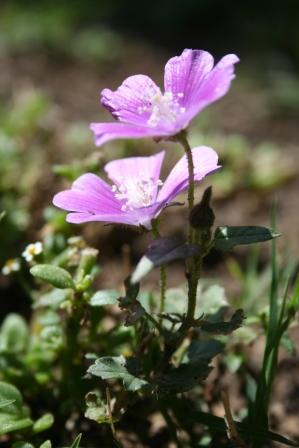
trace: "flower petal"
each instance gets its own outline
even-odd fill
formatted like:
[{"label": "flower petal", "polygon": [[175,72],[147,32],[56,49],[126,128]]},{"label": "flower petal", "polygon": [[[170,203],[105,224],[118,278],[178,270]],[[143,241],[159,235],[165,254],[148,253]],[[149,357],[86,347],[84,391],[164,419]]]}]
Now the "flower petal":
[{"label": "flower petal", "polygon": [[183,106],[189,103],[198,87],[206,76],[212,69],[214,64],[214,60],[211,54],[202,50],[197,50],[185,49],[181,55],[171,58],[167,63],[165,67],[164,82],[165,91],[169,91],[175,94],[183,94],[181,101],[181,105]]},{"label": "flower petal", "polygon": [[154,181],[158,181],[160,177],[161,168],[165,155],[165,151],[161,151],[160,153],[151,156],[143,157],[132,157],[114,160],[106,164],[104,168],[108,176],[112,181],[118,185],[121,184],[123,178],[132,178],[139,177],[147,179],[151,179]]},{"label": "flower petal", "polygon": [[[158,195],[157,202],[159,202],[159,208],[163,208],[165,204],[171,202],[175,197],[188,188],[188,183],[189,175],[187,158],[185,154],[177,163],[172,170],[166,180]],[[221,167],[218,164],[218,155],[213,149],[205,146],[201,146],[192,149],[193,162],[194,166],[194,179],[197,183],[199,181],[209,174]]]},{"label": "flower petal", "polygon": [[[148,207],[132,211],[125,211],[121,210],[122,203],[116,199],[109,185],[96,175],[88,173],[79,177],[72,185],[71,189],[60,192],[54,196],[53,201],[54,205],[64,210],[72,212],[67,215],[66,221],[77,224],[94,221],[99,221],[111,223],[119,223],[138,226],[143,225],[150,229],[150,221],[154,216],[155,212],[152,207]],[[164,156],[163,152],[153,157],[160,158],[160,165]],[[158,167],[158,159],[155,166]]]},{"label": "flower petal", "polygon": [[114,214],[110,214],[101,213],[93,214],[81,212],[73,212],[67,214],[66,221],[75,224],[79,224],[89,222],[93,222],[97,221],[109,223],[114,223],[132,225],[136,225],[135,222],[130,219],[128,215]]},{"label": "flower petal", "polygon": [[140,125],[146,125],[148,119],[150,115],[150,111],[147,111],[148,106],[150,106],[154,96],[161,93],[159,88],[148,76],[142,75],[135,75],[127,78],[116,91],[112,91],[109,89],[104,89],[101,94],[101,104],[108,109],[116,119],[123,122]]},{"label": "flower petal", "polygon": [[230,87],[231,81],[235,78],[234,69],[234,65],[240,60],[235,54],[230,54],[223,57],[213,69],[202,79],[200,83],[197,83],[194,89],[187,98],[188,102],[185,104],[186,110],[186,116],[189,121],[205,107],[214,102],[226,94]]},{"label": "flower petal", "polygon": [[115,197],[109,185],[97,176],[90,173],[88,173],[81,176],[72,184],[72,188],[61,192],[55,195],[53,199],[53,204],[58,207],[66,211],[75,212],[69,214],[67,220],[75,223],[91,221],[122,222],[127,223],[129,218],[122,212],[120,203]]},{"label": "flower petal", "polygon": [[98,147],[109,141],[114,139],[133,138],[157,137],[161,137],[170,134],[164,130],[148,127],[143,127],[132,124],[120,123],[91,123],[90,128],[94,133],[95,139],[95,143]]}]

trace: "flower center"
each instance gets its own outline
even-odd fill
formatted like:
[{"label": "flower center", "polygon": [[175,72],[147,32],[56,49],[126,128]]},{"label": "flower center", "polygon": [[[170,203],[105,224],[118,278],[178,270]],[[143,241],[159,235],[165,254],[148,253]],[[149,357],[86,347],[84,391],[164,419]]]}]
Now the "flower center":
[{"label": "flower center", "polygon": [[147,123],[150,127],[155,127],[162,122],[167,124],[174,123],[177,119],[177,117],[185,112],[185,107],[181,107],[180,100],[183,96],[183,93],[174,94],[171,92],[165,92],[164,96],[160,90],[150,97],[149,105],[141,106],[137,109],[140,114],[146,113],[150,113]]},{"label": "flower center", "polygon": [[113,185],[112,190],[118,200],[123,201],[122,211],[132,210],[152,205],[156,198],[157,190],[162,184],[162,180],[154,180],[151,178],[138,177],[136,178],[122,178],[118,185]]}]

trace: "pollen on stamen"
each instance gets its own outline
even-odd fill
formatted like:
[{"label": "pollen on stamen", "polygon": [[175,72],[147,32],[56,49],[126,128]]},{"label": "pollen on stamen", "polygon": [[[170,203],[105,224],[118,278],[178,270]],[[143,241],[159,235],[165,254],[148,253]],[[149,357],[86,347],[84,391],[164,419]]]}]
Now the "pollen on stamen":
[{"label": "pollen on stamen", "polygon": [[125,212],[130,210],[132,211],[136,209],[150,206],[154,202],[156,198],[158,189],[163,183],[160,179],[158,180],[152,178],[148,178],[140,177],[135,178],[129,177],[131,178],[124,179],[122,183],[118,185],[113,185],[112,190],[116,199],[122,202],[121,206],[121,210]]},{"label": "pollen on stamen", "polygon": [[185,95],[181,92],[174,94],[170,91],[164,92],[164,96],[161,92],[160,94],[156,93],[151,99],[151,114],[147,122],[150,127],[155,127],[159,124],[165,125],[174,124],[178,118],[179,115],[185,113],[186,109],[180,105],[179,99]]}]

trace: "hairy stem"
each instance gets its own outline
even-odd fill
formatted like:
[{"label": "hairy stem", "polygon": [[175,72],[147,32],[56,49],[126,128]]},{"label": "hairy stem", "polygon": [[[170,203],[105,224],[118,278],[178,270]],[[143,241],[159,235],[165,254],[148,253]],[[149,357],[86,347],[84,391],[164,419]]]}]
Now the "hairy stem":
[{"label": "hairy stem", "polygon": [[163,313],[164,311],[165,306],[166,290],[166,269],[165,265],[162,265],[160,268],[160,309],[160,313]]},{"label": "hairy stem", "polygon": [[188,197],[188,202],[190,211],[193,207],[194,205],[194,166],[191,148],[189,142],[188,143],[186,132],[185,133],[184,131],[180,133],[178,137],[178,141],[180,142],[184,149],[187,158],[188,166],[189,178]]},{"label": "hairy stem", "polygon": [[[201,258],[195,257],[190,257],[187,261],[186,266],[187,270],[188,282],[188,303],[186,319],[181,328],[181,330],[185,331],[189,329],[192,325],[194,318],[195,311],[196,307],[196,303],[197,287],[200,275],[201,262]],[[187,158],[188,166],[189,181],[188,192],[188,199],[189,211],[190,213],[194,206],[194,166],[191,147],[187,139],[186,131],[182,131],[177,138],[181,144],[184,149]],[[189,244],[194,243],[194,231],[189,224],[188,240]]]},{"label": "hairy stem", "polygon": [[[166,269],[165,265],[161,265],[160,268],[160,307],[159,309],[160,313],[164,313],[165,303],[166,284],[167,278],[166,273]],[[152,232],[155,239],[156,239],[160,238],[160,234],[158,228],[158,221],[153,219],[152,224]]]}]

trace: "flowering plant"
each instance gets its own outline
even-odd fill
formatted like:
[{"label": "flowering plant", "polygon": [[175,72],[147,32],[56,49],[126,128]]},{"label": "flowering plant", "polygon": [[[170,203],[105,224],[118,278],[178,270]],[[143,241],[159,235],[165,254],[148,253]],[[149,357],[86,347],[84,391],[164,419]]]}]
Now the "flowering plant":
[{"label": "flowering plant", "polygon": [[[83,238],[70,236],[71,228],[65,226],[65,215],[57,210],[42,231],[43,241],[29,244],[24,250],[21,258],[9,259],[1,270],[4,275],[16,276],[32,301],[33,317],[30,325],[17,314],[8,315],[0,327],[0,435],[15,448],[51,448],[52,440],[42,438],[45,431],[53,435],[53,443],[71,443],[70,448],[76,448],[87,439],[90,446],[131,446],[123,434],[133,432],[142,446],[169,446],[172,442],[176,447],[233,446],[258,448],[274,440],[293,447],[297,444],[269,430],[268,412],[274,375],[277,365],[279,345],[298,308],[299,286],[295,285],[290,302],[286,302],[287,290],[281,293],[274,241],[277,235],[274,218],[272,229],[259,226],[219,226],[214,230],[215,215],[212,206],[212,187],[206,188],[198,201],[195,187],[200,181],[220,168],[216,151],[208,146],[190,147],[187,132],[188,123],[205,107],[225,95],[234,76],[234,65],[239,59],[234,55],[226,55],[215,67],[210,53],[198,50],[185,50],[182,54],[169,60],[165,67],[164,94],[149,77],[138,75],[130,77],[114,92],[106,88],[102,93],[102,103],[118,121],[91,125],[97,146],[117,138],[137,138],[152,137],[158,142],[162,139],[170,139],[181,145],[185,153],[162,182],[161,173],[165,150],[149,156],[123,158],[110,161],[103,168],[111,184],[93,173],[85,173],[75,180],[69,189],[57,193],[53,200],[54,206],[67,212],[66,221],[74,225],[93,221],[134,226],[141,232],[152,232],[152,240],[143,256],[132,266],[128,246],[123,252],[119,266],[123,267],[121,285],[113,274],[106,275],[113,287],[108,289],[100,282],[99,250],[89,246]],[[248,409],[242,421],[236,422],[232,415],[228,394],[221,384],[214,383],[224,409],[224,418],[213,415],[211,393],[204,385],[216,363],[220,372],[223,366],[216,356],[225,351],[225,343],[231,352],[249,337],[255,339],[258,334],[245,335],[237,331],[246,322],[244,309],[231,310],[222,286],[210,284],[203,279],[203,260],[212,251],[229,251],[239,245],[273,240],[270,304],[266,313],[259,318],[266,333],[266,343],[260,377],[256,383],[248,374]],[[187,190],[188,210],[180,238],[173,238],[165,225],[162,235],[160,224],[166,207]],[[185,284],[169,289],[170,262],[179,261]],[[151,434],[157,414],[162,416],[168,428],[158,441]],[[154,282],[148,291],[141,283],[154,268],[159,268],[159,282]],[[58,402],[54,412],[44,412],[47,408],[53,409],[53,402]],[[65,431],[57,438],[57,431]],[[28,283],[28,268],[31,276]]]}]

